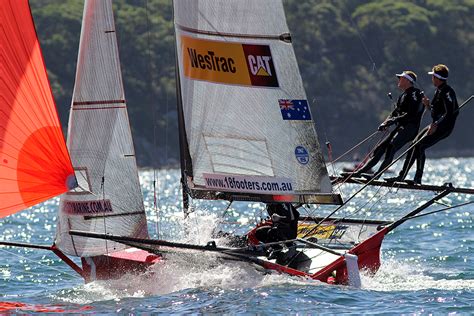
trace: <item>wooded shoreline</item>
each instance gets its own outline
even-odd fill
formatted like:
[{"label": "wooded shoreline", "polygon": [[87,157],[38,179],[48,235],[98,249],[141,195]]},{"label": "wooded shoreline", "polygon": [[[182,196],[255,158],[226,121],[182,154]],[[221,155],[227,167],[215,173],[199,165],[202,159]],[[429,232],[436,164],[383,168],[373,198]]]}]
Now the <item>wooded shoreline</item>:
[{"label": "wooded shoreline", "polygon": [[[297,58],[321,144],[330,141],[336,157],[373,132],[392,108],[392,102],[386,96],[389,90],[395,98],[398,94],[394,73],[410,69],[418,74],[418,86],[429,96],[433,96],[434,88],[427,73],[433,64],[444,63],[450,67],[449,83],[455,88],[460,103],[474,93],[474,86],[471,73],[474,68],[474,2],[470,0],[371,1],[365,0],[341,1],[285,0],[284,4]],[[177,129],[174,62],[174,39],[172,19],[172,5],[170,0],[114,0],[117,29],[126,94],[139,165],[156,167],[175,164],[179,158]],[[30,0],[31,6],[62,123],[66,127],[71,99],[80,34],[83,0]],[[474,156],[474,123],[474,107],[467,107],[459,116],[457,126],[451,137],[426,152],[430,157],[449,156]],[[429,122],[428,112],[423,119],[425,124]],[[361,148],[359,154],[364,155],[368,148]]]}]

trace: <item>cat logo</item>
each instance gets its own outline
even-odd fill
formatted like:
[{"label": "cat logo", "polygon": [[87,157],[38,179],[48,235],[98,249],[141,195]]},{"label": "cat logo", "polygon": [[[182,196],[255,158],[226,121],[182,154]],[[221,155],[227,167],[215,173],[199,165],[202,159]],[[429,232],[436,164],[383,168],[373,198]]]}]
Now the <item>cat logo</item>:
[{"label": "cat logo", "polygon": [[243,44],[242,46],[244,51],[251,81],[253,86],[262,86],[277,87],[279,86],[271,53],[269,45],[251,45]]},{"label": "cat logo", "polygon": [[272,76],[269,62],[272,58],[269,56],[255,56],[249,55],[248,57],[248,61],[250,69],[252,74],[258,76]]},{"label": "cat logo", "polygon": [[238,43],[206,40],[182,35],[180,37],[181,55],[181,59],[184,75],[191,79],[220,83],[254,86],[278,87],[278,81],[269,45],[242,44]]}]

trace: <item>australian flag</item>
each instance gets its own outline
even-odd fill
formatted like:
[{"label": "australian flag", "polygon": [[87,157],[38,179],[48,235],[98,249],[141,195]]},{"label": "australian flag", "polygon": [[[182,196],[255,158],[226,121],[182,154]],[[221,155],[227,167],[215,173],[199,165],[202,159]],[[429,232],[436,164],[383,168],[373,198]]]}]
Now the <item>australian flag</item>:
[{"label": "australian flag", "polygon": [[296,100],[280,99],[278,100],[283,120],[311,120],[311,116],[307,100]]}]

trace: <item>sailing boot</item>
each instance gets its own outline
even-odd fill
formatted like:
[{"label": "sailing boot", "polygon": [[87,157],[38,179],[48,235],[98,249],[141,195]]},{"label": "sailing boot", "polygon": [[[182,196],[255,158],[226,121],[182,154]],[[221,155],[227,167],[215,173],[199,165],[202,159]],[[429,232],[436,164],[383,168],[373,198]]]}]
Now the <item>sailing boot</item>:
[{"label": "sailing boot", "polygon": [[418,172],[418,170],[415,175],[414,180],[413,179],[414,184],[421,185],[422,181],[421,182],[422,178],[422,172]]},{"label": "sailing boot", "polygon": [[395,177],[391,177],[385,178],[383,179],[387,182],[393,183],[394,182],[399,182],[403,181],[403,177],[402,177],[399,175]]},{"label": "sailing boot", "polygon": [[375,178],[375,174],[371,173],[362,173],[359,175],[363,178],[364,178],[369,181],[370,180],[375,179],[375,180],[379,177]]}]

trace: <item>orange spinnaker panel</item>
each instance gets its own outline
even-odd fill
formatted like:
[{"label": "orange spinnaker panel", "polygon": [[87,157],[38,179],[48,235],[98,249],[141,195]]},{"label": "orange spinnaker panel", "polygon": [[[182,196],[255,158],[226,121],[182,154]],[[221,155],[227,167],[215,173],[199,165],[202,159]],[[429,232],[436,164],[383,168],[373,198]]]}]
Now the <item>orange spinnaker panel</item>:
[{"label": "orange spinnaker panel", "polygon": [[1,0],[0,11],[0,217],[6,216],[65,192],[75,184],[74,173],[61,129],[54,100],[52,94],[29,6],[28,0]]},{"label": "orange spinnaker panel", "polygon": [[[0,311],[1,315],[8,315],[11,313],[15,314],[20,312],[27,311],[35,312],[40,313],[50,313],[73,314],[81,314],[87,311],[93,310],[93,306],[87,306],[87,305],[79,307],[76,309],[66,309],[67,305],[51,305],[29,304],[18,302],[0,301]],[[13,0],[11,1],[17,1]],[[0,0],[1,1],[5,0]]]}]

